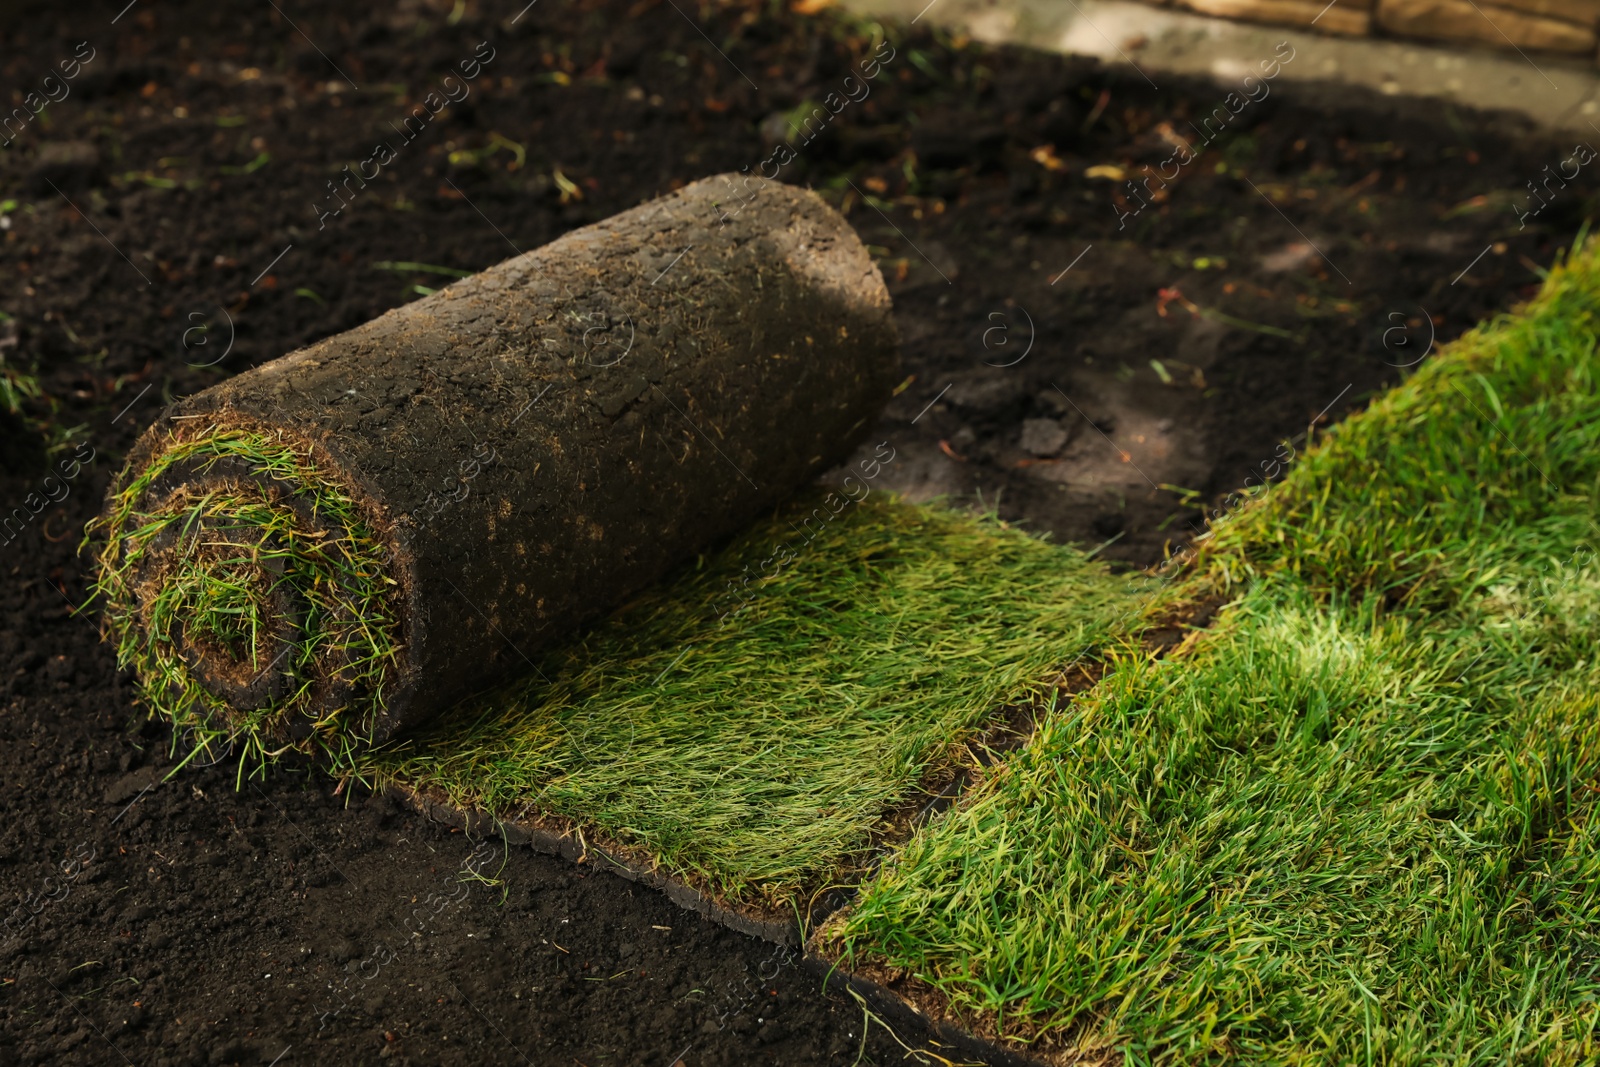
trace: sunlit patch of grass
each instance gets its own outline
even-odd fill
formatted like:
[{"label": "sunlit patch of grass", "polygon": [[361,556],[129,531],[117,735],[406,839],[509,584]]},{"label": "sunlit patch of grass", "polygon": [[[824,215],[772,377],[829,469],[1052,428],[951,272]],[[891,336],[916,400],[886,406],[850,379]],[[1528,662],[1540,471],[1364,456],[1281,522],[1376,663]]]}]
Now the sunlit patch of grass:
[{"label": "sunlit patch of grass", "polygon": [[1101,683],[1043,724],[1023,751],[905,849],[818,940],[849,966],[887,968],[936,986],[967,1019],[1060,1055],[1111,1049],[1137,1063],[1593,1063],[1600,1054],[1600,860],[1595,849],[1600,775],[1599,589],[1600,401],[1593,384],[1600,323],[1600,249],[1590,244],[1553,271],[1537,300],[1462,337],[1308,454],[1282,485],[1223,522],[1201,545],[1187,588],[1229,593],[1234,603],[1184,654],[1159,661],[1125,641]]}]

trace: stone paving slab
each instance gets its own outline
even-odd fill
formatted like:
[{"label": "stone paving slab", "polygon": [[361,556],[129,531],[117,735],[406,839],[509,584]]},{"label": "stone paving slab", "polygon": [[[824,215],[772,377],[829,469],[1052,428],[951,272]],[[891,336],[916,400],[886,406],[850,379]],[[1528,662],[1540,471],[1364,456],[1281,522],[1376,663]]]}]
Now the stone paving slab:
[{"label": "stone paving slab", "polygon": [[1017,45],[1097,57],[1109,63],[1133,65],[1159,87],[1162,73],[1210,75],[1222,80],[1238,80],[1272,57],[1278,43],[1288,39],[1295,50],[1295,61],[1283,67],[1283,77],[1291,81],[1362,87],[1390,95],[1445,99],[1470,108],[1505,110],[1548,129],[1567,130],[1600,139],[1600,78],[1587,60],[1449,47],[1381,39],[1326,36],[1311,29],[1235,22],[1123,0],[888,0],[845,0],[845,7],[861,15],[902,21],[929,21],[988,43]]}]

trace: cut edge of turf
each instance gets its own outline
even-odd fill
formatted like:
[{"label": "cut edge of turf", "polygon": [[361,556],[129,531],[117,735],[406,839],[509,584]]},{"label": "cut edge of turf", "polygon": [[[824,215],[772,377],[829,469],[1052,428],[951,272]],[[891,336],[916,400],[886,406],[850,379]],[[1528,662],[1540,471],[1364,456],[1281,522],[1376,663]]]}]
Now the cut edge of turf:
[{"label": "cut edge of turf", "polygon": [[871,1019],[903,1041],[920,1034],[942,1050],[964,1057],[959,1061],[942,1060],[948,1064],[982,1063],[994,1067],[1053,1067],[1006,1041],[958,1017],[935,989],[911,988],[880,968],[844,969],[837,960],[814,950],[807,926],[794,914],[729,900],[695,879],[662,872],[641,849],[575,825],[558,827],[536,820],[500,820],[476,808],[458,806],[436,793],[391,782],[384,791],[418,815],[476,838],[498,837],[508,845],[519,845],[653,889],[682,909],[739,933],[801,951],[801,964],[819,980],[824,991],[843,989]]},{"label": "cut edge of turf", "polygon": [[[956,1048],[994,1057],[990,1062],[1007,1067],[1073,1067],[1120,1062],[1121,1056],[1114,1048],[1086,1048],[1074,1040],[1086,1025],[1040,1030],[1024,1036],[1000,1030],[990,1013],[966,1013],[943,991],[905,970],[871,956],[852,965],[835,934],[848,915],[864,877],[849,887],[848,898],[803,933],[805,954],[851,985],[879,1011],[897,1017],[902,1023],[930,1029]],[[1075,677],[1043,713],[1058,714],[1074,699],[1095,690],[1115,667],[1114,657],[1182,658],[1199,636],[1224,623],[1234,590],[1216,576],[1193,570],[1198,558],[1188,549],[1170,561],[1177,569],[1170,579],[1178,586],[1163,609],[1074,665]],[[990,764],[986,764],[934,815],[956,808],[973,796]],[[930,820],[921,820],[876,857],[873,873]],[[1007,749],[1007,755],[1025,746],[1039,720],[1033,719],[1019,744]]]}]

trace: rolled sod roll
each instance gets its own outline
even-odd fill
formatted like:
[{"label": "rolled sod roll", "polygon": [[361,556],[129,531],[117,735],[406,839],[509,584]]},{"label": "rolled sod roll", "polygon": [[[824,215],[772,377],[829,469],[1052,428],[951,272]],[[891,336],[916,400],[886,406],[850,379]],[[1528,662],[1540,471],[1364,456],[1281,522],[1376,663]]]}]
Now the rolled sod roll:
[{"label": "rolled sod roll", "polygon": [[343,758],[508,677],[534,671],[536,651],[615,607],[848,457],[896,385],[897,339],[885,286],[867,251],[843,218],[812,193],[773,183],[730,203],[731,175],[703,180],[459,281],[444,290],[174,403],[137,442],[91,529],[105,630],[150,708],[202,740],[225,736],[259,757],[291,748]]}]

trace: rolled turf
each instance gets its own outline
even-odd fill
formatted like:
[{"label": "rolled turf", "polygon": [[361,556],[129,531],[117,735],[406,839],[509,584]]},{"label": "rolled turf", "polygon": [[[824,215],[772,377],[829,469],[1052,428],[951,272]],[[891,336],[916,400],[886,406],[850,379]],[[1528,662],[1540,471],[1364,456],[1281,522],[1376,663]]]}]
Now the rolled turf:
[{"label": "rolled turf", "polygon": [[707,179],[453,284],[447,289],[174,404],[136,444],[92,532],[107,631],[152,709],[203,738],[228,736],[256,759],[290,748],[321,752],[346,769],[357,750],[533,664],[532,657],[751,520],[849,455],[896,381],[897,344],[886,290],[864,247],[841,217],[812,194],[771,182],[730,212],[722,202],[732,178]]},{"label": "rolled turf", "polygon": [[1476,329],[1421,365],[1415,376],[1339,427],[1275,488],[1208,537],[1188,579],[1192,592],[1226,591],[1235,601],[1211,630],[1161,661],[1126,643],[1099,685],[1041,724],[1028,746],[901,853],[814,942],[847,966],[903,988],[983,1034],[1024,1044],[1051,1062],[1318,1064],[1593,1063],[1600,1059],[1600,572],[1594,557],[1600,501],[1600,400],[1594,384],[1600,312],[1600,246],[1591,243],[1554,270],[1526,308]]}]

